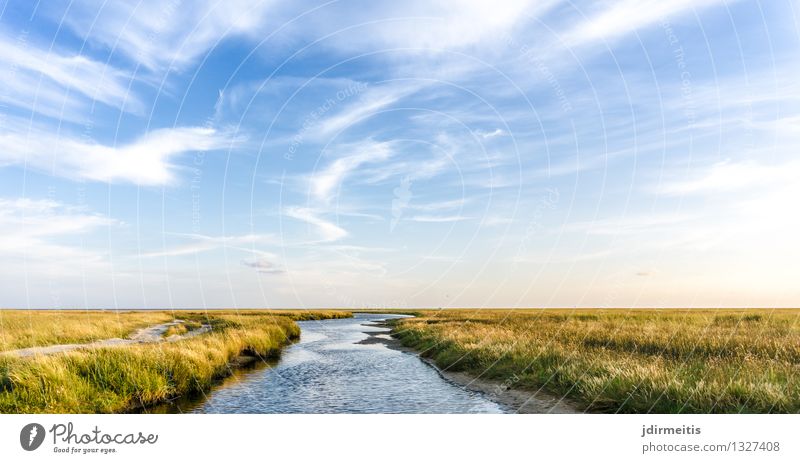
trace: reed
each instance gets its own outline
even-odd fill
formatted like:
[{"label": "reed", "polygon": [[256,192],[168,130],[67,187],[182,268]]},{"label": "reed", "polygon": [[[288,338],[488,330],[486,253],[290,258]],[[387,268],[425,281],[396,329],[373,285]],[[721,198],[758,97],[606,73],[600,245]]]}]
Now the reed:
[{"label": "reed", "polygon": [[800,310],[459,310],[423,311],[418,318],[399,320],[392,332],[407,346],[413,347],[444,369],[469,372],[478,377],[501,381],[509,387],[534,390],[541,389],[576,400],[587,410],[604,412],[667,413],[798,413],[800,407]]}]

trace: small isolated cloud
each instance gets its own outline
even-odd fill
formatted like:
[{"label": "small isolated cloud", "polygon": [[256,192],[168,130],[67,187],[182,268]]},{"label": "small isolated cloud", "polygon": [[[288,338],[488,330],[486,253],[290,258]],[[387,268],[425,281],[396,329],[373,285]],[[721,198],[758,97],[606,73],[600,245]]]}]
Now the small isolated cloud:
[{"label": "small isolated cloud", "polygon": [[485,132],[480,130],[476,132],[479,135],[484,139],[488,139],[506,135],[508,133],[507,132],[501,129],[498,128],[493,131],[489,132]]},{"label": "small isolated cloud", "polygon": [[271,274],[281,274],[285,272],[270,261],[265,258],[258,258],[254,259],[246,259],[241,261],[242,265],[252,268],[258,271],[258,273]]}]

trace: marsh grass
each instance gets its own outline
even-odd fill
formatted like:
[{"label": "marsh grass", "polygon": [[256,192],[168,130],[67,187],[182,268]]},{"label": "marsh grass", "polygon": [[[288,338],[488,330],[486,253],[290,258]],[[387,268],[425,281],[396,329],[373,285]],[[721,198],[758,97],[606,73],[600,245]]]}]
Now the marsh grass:
[{"label": "marsh grass", "polygon": [[204,325],[201,320],[196,319],[194,320],[184,320],[177,324],[168,327],[162,335],[162,337],[167,338],[171,336],[179,336],[184,335],[190,332],[200,328]]},{"label": "marsh grass", "polygon": [[189,332],[189,329],[185,323],[180,323],[182,324],[175,325],[168,327],[162,335],[163,337],[167,338],[174,335],[178,335],[178,336],[186,334]]},{"label": "marsh grass", "polygon": [[125,338],[138,329],[170,321],[175,317],[173,312],[157,311],[147,311],[133,312],[88,310],[76,311],[38,310],[0,310],[0,351],[58,344],[80,344],[108,338]]},{"label": "marsh grass", "polygon": [[705,413],[798,413],[800,407],[800,310],[452,310],[423,312],[419,318],[398,320],[393,333],[405,344],[420,351],[441,368],[467,372],[523,389],[542,389],[577,400],[585,409],[604,412]]},{"label": "marsh grass", "polygon": [[[260,311],[256,312],[211,311],[179,313],[178,318],[212,325],[212,332],[180,341],[128,346],[84,349],[53,355],[23,358],[10,355],[0,355],[0,413],[102,413],[130,411],[156,404],[180,396],[195,394],[207,389],[217,380],[230,374],[237,359],[246,356],[267,360],[278,356],[282,347],[301,335],[295,320],[350,317],[350,313],[331,311]],[[121,315],[137,317],[138,312]],[[175,313],[165,313],[168,321]],[[150,321],[159,320],[153,313]],[[41,326],[50,327],[49,318],[46,323]]]}]

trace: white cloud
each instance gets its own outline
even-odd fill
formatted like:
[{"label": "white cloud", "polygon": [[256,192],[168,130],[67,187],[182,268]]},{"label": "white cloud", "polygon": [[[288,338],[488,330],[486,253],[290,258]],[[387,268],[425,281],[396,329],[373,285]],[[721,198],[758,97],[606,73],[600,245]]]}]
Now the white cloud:
[{"label": "white cloud", "polygon": [[498,128],[493,131],[489,132],[480,131],[480,130],[475,132],[482,137],[484,139],[488,139],[500,136],[504,136],[507,135],[507,132],[499,128]]},{"label": "white cloud", "polygon": [[77,268],[98,267],[106,264],[105,253],[60,243],[59,240],[72,236],[82,236],[104,227],[119,226],[119,222],[98,214],[89,213],[83,208],[71,207],[52,200],[42,199],[17,198],[12,199],[0,198],[0,234],[4,237],[0,241],[0,257],[3,263],[3,271],[20,272],[20,263],[24,263],[26,269],[34,273],[38,271],[48,274],[74,274]]},{"label": "white cloud", "polygon": [[[349,7],[348,3],[340,3],[335,7],[323,9],[324,15],[319,15],[312,29],[320,36],[330,34],[323,43],[347,51],[367,49],[401,49],[405,48],[434,50],[460,48],[489,41],[499,40],[499,36],[516,23],[546,9],[556,2],[552,1],[508,0],[501,2],[489,2],[481,0],[407,0],[403,2],[383,1]],[[348,30],[348,26],[354,24],[359,26]]]},{"label": "white cloud", "polygon": [[609,40],[620,37],[661,20],[677,15],[694,11],[717,4],[723,4],[728,0],[673,0],[669,1],[651,0],[626,0],[626,1],[606,3],[610,6],[596,14],[588,17],[581,23],[566,32],[561,38],[565,46],[574,47],[602,40]]},{"label": "white cloud", "polygon": [[4,91],[0,92],[0,98],[8,103],[58,119],[77,120],[87,108],[86,101],[97,101],[116,108],[122,108],[133,113],[140,113],[144,110],[141,102],[134,96],[130,94],[128,89],[131,79],[130,74],[105,63],[99,62],[83,56],[63,53],[56,50],[44,50],[24,37],[13,39],[5,34],[0,34],[0,62],[2,62]]},{"label": "white cloud", "polygon": [[456,168],[458,172],[464,172],[469,169],[482,169],[485,165],[484,161],[468,159],[470,154],[482,152],[464,144],[455,137],[442,132],[435,136],[435,145],[431,144],[423,147],[416,146],[411,150],[406,150],[400,155],[393,155],[394,162],[386,162],[363,169],[364,183],[378,184],[392,177],[407,177],[413,181],[418,181],[432,178],[447,172],[447,167]]},{"label": "white cloud", "polygon": [[420,83],[409,84],[403,83],[371,88],[363,93],[356,101],[345,108],[320,121],[318,128],[312,135],[318,138],[323,138],[333,135],[390,106],[403,98],[412,94],[420,88]]},{"label": "white cloud", "polygon": [[326,242],[330,242],[340,240],[348,235],[347,231],[333,223],[320,217],[317,212],[308,208],[294,207],[290,207],[285,210],[285,215],[303,221],[316,227],[317,231],[320,236],[321,241]]},{"label": "white cloud", "polygon": [[422,204],[410,204],[407,208],[423,211],[434,211],[463,208],[465,204],[471,200],[471,198],[459,198],[461,199],[436,201]]},{"label": "white cloud", "polygon": [[[100,215],[87,213],[80,208],[69,207],[52,200],[39,200],[27,198],[8,199],[2,198],[0,202],[0,222],[6,233],[18,232],[30,237],[39,237],[81,233],[100,226],[110,225],[116,222]],[[1,246],[4,240],[0,240]]]},{"label": "white cloud", "polygon": [[[277,241],[273,234],[255,234],[224,236],[212,236],[197,234],[187,234],[171,233],[170,235],[189,241],[189,243],[157,251],[149,252],[141,255],[141,257],[149,258],[154,257],[171,257],[189,255],[194,255],[205,252],[223,248],[228,248],[248,252],[253,252],[263,254],[268,254],[251,248],[257,244],[275,244]],[[252,246],[248,249],[246,246]]]},{"label": "white cloud", "polygon": [[446,216],[432,215],[418,215],[411,218],[410,220],[417,222],[438,223],[455,222],[459,222],[473,219],[472,217],[468,217],[459,215]]},{"label": "white cloud", "polygon": [[226,37],[257,35],[262,39],[268,29],[264,26],[272,2],[267,1],[231,0],[208,0],[191,2],[146,0],[134,2],[106,2],[99,9],[96,2],[89,0],[79,0],[71,3],[63,22],[89,41],[105,45],[124,54],[129,58],[151,70],[164,70],[168,67],[183,68],[210,50]]},{"label": "white cloud", "polygon": [[55,134],[51,131],[43,129],[34,129],[27,133],[19,131],[0,134],[0,166],[14,164],[68,178],[107,182],[125,182],[143,185],[166,185],[174,181],[176,166],[171,162],[181,154],[192,151],[216,150],[226,147],[237,141],[230,133],[204,127],[177,127],[151,131],[131,143],[120,146],[111,146]]},{"label": "white cloud", "polygon": [[[281,40],[291,37],[302,37],[303,42],[325,37],[320,45],[347,51],[388,48],[453,49],[499,40],[500,35],[519,22],[546,10],[559,1],[553,0],[510,0],[492,3],[481,0],[411,0],[403,2],[382,1],[359,4],[336,2],[324,5],[317,11],[307,5],[293,2],[233,0],[204,0],[193,2],[189,8],[178,0],[162,2],[147,0],[132,3],[120,2],[106,3],[100,8],[90,0],[75,0],[63,16],[63,23],[89,41],[102,44],[120,52],[151,70],[164,69],[170,66],[180,69],[197,60],[222,41],[232,37],[242,37],[256,42],[283,28]],[[51,16],[61,21],[63,12],[53,8]],[[304,20],[292,23],[301,14]]]},{"label": "white cloud", "polygon": [[[737,161],[727,161],[715,164],[701,171],[700,175],[693,175],[694,178],[670,182],[658,189],[657,193],[667,196],[678,196],[703,193],[720,193],[795,183],[800,176],[800,162],[789,162],[773,165],[766,165],[752,160]],[[701,170],[699,168],[695,168],[693,172]]]},{"label": "white cloud", "polygon": [[369,140],[364,142],[337,146],[336,151],[352,153],[336,159],[320,171],[311,174],[309,181],[311,193],[318,199],[329,202],[336,193],[344,179],[360,166],[370,163],[385,161],[393,155],[392,142],[377,142]]}]

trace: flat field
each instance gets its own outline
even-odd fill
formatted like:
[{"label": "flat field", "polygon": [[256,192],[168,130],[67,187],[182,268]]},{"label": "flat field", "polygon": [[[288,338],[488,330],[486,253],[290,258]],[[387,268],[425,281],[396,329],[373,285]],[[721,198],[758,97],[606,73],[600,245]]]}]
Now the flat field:
[{"label": "flat field", "polygon": [[[395,321],[393,335],[443,369],[466,372],[477,378],[495,381],[503,387],[524,390],[540,390],[566,397],[586,411],[644,413],[800,413],[800,309],[584,310],[484,310],[462,309],[458,310],[412,310],[416,317]],[[246,361],[279,357],[281,348],[299,336],[298,320],[350,317],[350,311],[243,310],[239,311],[0,311],[0,413],[80,413],[133,411],[181,396],[201,393]],[[119,346],[89,346],[49,355],[19,356],[11,350],[60,344],[83,344],[114,337],[129,338],[139,329],[181,320],[162,334],[172,342],[152,342]],[[186,336],[203,325],[211,330],[193,337]]]},{"label": "flat field", "polygon": [[442,369],[468,372],[476,377],[500,381],[505,387],[534,390],[541,389],[577,401],[585,410],[603,412],[680,413],[800,413],[800,309],[698,310],[476,310],[455,310],[419,311],[417,318],[404,319],[396,323],[394,333],[403,343],[431,359]]}]

